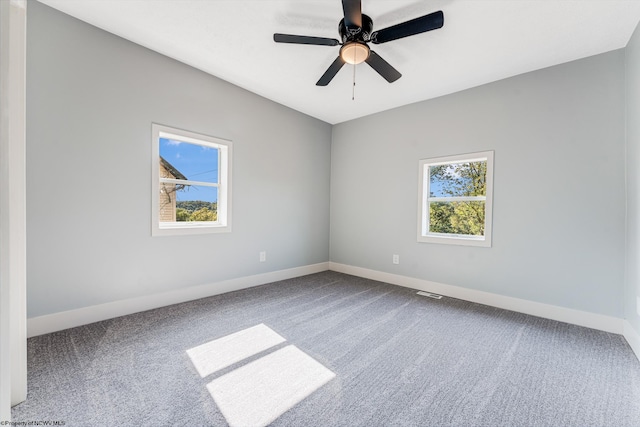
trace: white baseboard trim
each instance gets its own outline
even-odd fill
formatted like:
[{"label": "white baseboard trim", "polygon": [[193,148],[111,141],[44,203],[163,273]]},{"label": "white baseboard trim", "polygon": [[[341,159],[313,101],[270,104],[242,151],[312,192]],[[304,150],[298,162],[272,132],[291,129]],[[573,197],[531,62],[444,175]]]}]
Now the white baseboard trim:
[{"label": "white baseboard trim", "polygon": [[640,334],[632,326],[626,319],[624,322],[624,330],[623,335],[626,340],[629,344],[639,361],[640,361]]},{"label": "white baseboard trim", "polygon": [[324,271],[329,270],[329,262],[315,264],[243,277],[166,292],[117,301],[31,318],[27,319],[27,336],[32,337],[83,325],[122,316],[184,302],[238,290]]},{"label": "white baseboard trim", "polygon": [[531,315],[613,333],[623,334],[623,319],[609,316],[572,309],[496,294],[404,276],[348,265],[330,262],[328,266],[330,270],[410,288],[434,293],[446,296]]}]

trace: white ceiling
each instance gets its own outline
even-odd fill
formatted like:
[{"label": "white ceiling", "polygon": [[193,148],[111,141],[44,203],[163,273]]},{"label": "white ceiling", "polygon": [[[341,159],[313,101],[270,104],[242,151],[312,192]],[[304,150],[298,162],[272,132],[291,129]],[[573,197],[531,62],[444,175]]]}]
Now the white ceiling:
[{"label": "white ceiling", "polygon": [[391,85],[365,64],[356,65],[355,101],[352,98],[353,66],[346,65],[326,88],[314,85],[338,54],[339,47],[283,44],[272,42],[274,32],[338,38],[337,24],[344,14],[339,0],[41,0],[39,1],[98,27],[185,63],[291,108],[333,124],[408,104],[444,95],[519,74],[624,47],[640,19],[640,0],[362,0],[362,11],[373,19],[374,31],[439,10],[444,11],[445,23],[441,29],[378,45],[370,46],[404,75]]}]

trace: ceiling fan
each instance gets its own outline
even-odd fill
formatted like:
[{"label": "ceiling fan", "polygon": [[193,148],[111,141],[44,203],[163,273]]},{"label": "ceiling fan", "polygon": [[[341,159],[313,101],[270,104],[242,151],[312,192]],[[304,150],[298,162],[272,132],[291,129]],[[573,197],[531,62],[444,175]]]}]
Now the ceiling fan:
[{"label": "ceiling fan", "polygon": [[342,45],[339,55],[329,67],[315,85],[322,86],[327,86],[345,63],[358,64],[365,62],[390,83],[394,82],[402,76],[399,72],[381,57],[369,48],[368,43],[379,44],[441,28],[445,22],[443,12],[439,11],[376,31],[372,32],[373,22],[371,18],[361,12],[361,0],[342,0],[344,18],[340,20],[338,28],[342,41],[330,38],[274,33],[274,42],[284,43],[332,46]]}]

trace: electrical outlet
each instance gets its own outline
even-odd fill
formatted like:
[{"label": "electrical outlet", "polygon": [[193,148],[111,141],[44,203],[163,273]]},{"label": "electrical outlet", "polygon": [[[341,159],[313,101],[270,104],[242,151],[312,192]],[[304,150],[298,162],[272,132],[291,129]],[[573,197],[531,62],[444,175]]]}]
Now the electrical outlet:
[{"label": "electrical outlet", "polygon": [[393,264],[399,264],[399,255],[395,254],[393,256]]},{"label": "electrical outlet", "polygon": [[265,262],[266,260],[266,251],[261,251],[259,255],[259,258],[260,262]]}]

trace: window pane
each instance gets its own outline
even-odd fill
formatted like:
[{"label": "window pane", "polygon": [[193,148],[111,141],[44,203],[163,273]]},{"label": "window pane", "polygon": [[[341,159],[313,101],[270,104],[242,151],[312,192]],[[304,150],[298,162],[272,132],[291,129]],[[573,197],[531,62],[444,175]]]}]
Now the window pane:
[{"label": "window pane", "polygon": [[466,202],[433,202],[429,203],[429,209],[430,221],[429,232],[462,235],[473,235],[484,236],[485,214],[485,201],[468,201]]},{"label": "window pane", "polygon": [[180,185],[165,183],[160,183],[159,207],[159,211],[160,222],[209,221],[216,222],[217,217],[218,188],[205,186],[184,185]]},{"label": "window pane", "polygon": [[159,151],[161,159],[160,176],[164,177],[182,179],[213,183],[218,183],[218,159],[219,151],[217,148],[170,139],[164,138],[160,138]]},{"label": "window pane", "polygon": [[432,166],[429,167],[430,178],[429,185],[430,197],[450,197],[473,196],[486,196],[486,172],[487,164],[485,160],[478,162],[466,162]]}]

